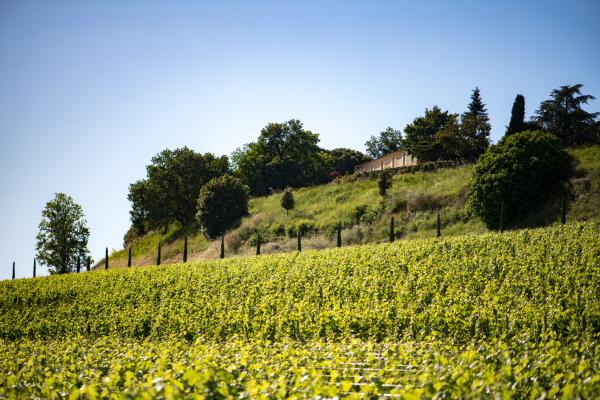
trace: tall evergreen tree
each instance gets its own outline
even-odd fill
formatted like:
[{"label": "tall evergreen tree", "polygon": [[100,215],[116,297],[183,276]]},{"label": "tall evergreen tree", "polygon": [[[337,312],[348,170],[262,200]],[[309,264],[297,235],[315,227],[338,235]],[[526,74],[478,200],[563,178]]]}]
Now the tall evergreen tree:
[{"label": "tall evergreen tree", "polygon": [[524,119],[525,117],[525,100],[523,95],[518,94],[515,99],[512,108],[511,114],[511,118],[509,124],[507,128],[506,135],[510,135],[516,133],[526,130],[526,127]]},{"label": "tall evergreen tree", "polygon": [[468,149],[464,155],[467,160],[476,160],[480,154],[484,152],[489,145],[490,141],[490,136],[491,126],[485,105],[482,101],[479,88],[477,86],[473,91],[471,97],[471,101],[466,112],[461,115],[461,128],[462,136],[468,145]]}]

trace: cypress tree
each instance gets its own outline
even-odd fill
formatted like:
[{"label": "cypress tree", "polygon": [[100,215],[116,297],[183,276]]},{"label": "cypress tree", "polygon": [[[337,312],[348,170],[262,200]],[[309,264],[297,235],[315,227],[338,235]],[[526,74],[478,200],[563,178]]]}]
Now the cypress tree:
[{"label": "cypress tree", "polygon": [[187,263],[188,251],[188,240],[187,235],[185,235],[184,242],[183,259],[184,264],[186,261]]},{"label": "cypress tree", "polygon": [[15,263],[13,260],[12,269],[12,279],[15,279]]},{"label": "cypress tree", "polygon": [[225,256],[224,237],[224,233],[221,238],[220,258],[223,259]]},{"label": "cypress tree", "polygon": [[77,263],[76,272],[79,273],[80,273],[81,261],[81,259],[79,255],[77,257]]},{"label": "cypress tree", "polygon": [[158,243],[157,258],[156,265],[160,265],[161,261],[161,244],[160,242]]},{"label": "cypress tree", "polygon": [[90,271],[91,263],[91,257],[88,257],[87,260],[87,264],[86,268],[88,272]]},{"label": "cypress tree", "polygon": [[36,275],[36,260],[34,257],[33,268],[33,276],[35,279]]},{"label": "cypress tree", "polygon": [[108,269],[109,265],[108,254],[108,248],[106,248],[105,251],[105,269]]},{"label": "cypress tree", "polygon": [[128,253],[128,267],[131,267],[132,265],[132,248],[130,245]]},{"label": "cypress tree", "polygon": [[257,242],[256,255],[260,255],[261,253],[261,238],[260,233],[257,233]]},{"label": "cypress tree", "polygon": [[390,225],[390,242],[394,242],[395,238],[394,225],[394,218],[392,215]]},{"label": "cypress tree", "polygon": [[301,247],[302,249],[301,242],[301,234],[300,230],[298,230],[297,237],[297,251],[300,252],[301,252]]},{"label": "cypress tree", "polygon": [[525,125],[524,121],[525,113],[525,100],[523,95],[518,94],[515,99],[512,108],[511,114],[511,118],[509,124],[507,128],[506,135],[510,135],[525,130]]},{"label": "cypress tree", "polygon": [[341,225],[342,224],[338,223],[337,230],[337,246],[338,248],[342,246],[341,231]]},{"label": "cypress tree", "polygon": [[441,227],[440,214],[438,211],[437,216],[437,237],[439,238],[441,235]]}]

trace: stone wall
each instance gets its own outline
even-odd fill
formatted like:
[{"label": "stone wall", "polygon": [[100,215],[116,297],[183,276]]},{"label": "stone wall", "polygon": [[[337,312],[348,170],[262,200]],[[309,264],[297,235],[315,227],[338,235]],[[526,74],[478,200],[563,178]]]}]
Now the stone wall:
[{"label": "stone wall", "polygon": [[418,164],[418,160],[404,150],[399,151],[393,152],[386,155],[375,160],[360,164],[355,168],[356,172],[366,172],[377,171],[392,168],[399,168]]}]

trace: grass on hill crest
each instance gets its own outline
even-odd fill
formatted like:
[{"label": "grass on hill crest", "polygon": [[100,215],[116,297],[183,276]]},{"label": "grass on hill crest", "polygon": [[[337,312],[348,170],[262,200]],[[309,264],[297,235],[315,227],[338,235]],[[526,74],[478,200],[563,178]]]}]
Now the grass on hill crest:
[{"label": "grass on hill crest", "polygon": [[[336,228],[339,222],[343,226],[342,237],[343,245],[384,242],[388,240],[390,217],[394,217],[397,240],[434,237],[436,233],[436,220],[438,211],[441,216],[443,236],[453,236],[468,233],[481,233],[488,230],[482,222],[469,214],[465,208],[466,191],[473,169],[473,164],[451,168],[443,168],[435,171],[400,173],[393,176],[393,185],[384,199],[379,195],[376,177],[364,178],[350,175],[324,185],[293,189],[296,207],[288,213],[280,206],[281,193],[250,199],[250,215],[242,219],[240,225],[225,235],[226,257],[255,254],[257,232],[261,232],[261,253],[265,254],[295,250],[297,229],[303,230],[302,250],[327,248],[336,246]],[[209,241],[196,226],[186,230],[174,225],[164,232],[152,231],[132,244],[133,265],[152,265],[156,263],[157,245],[161,242],[162,263],[180,262],[182,258],[184,234],[188,235],[188,261],[219,258],[220,241]],[[568,150],[578,159],[578,170],[571,182],[572,195],[567,216],[568,221],[582,221],[600,216],[600,145]],[[560,200],[558,196],[523,223],[523,227],[548,225],[560,217]],[[127,249],[111,252],[109,268],[127,266]]]}]

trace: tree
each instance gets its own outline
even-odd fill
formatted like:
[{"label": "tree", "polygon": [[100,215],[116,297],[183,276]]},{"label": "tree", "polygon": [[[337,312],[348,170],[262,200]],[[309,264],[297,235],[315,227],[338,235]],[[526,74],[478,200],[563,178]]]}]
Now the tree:
[{"label": "tree", "polygon": [[571,86],[562,86],[558,89],[553,90],[550,95],[551,99],[542,102],[536,113],[535,121],[541,125],[542,129],[552,133],[557,136],[564,146],[568,146],[579,145],[598,141],[597,118],[600,114],[597,112],[589,113],[582,109],[582,106],[595,99],[594,96],[581,94],[582,83]]},{"label": "tree", "polygon": [[392,175],[391,171],[387,170],[385,170],[380,172],[378,179],[378,183],[379,193],[382,196],[386,196],[387,192],[387,191],[392,185]]},{"label": "tree", "polygon": [[229,172],[229,164],[226,156],[217,157],[210,153],[200,154],[186,147],[174,150],[165,150],[153,157],[151,164],[147,166],[147,178],[138,181],[130,185],[128,197],[132,204],[132,208],[130,212],[132,224],[138,234],[143,234],[146,229],[163,228],[176,221],[184,226],[190,224],[194,219],[196,212],[196,203],[199,189],[213,178],[221,176]]},{"label": "tree", "polygon": [[403,143],[404,149],[421,161],[433,161],[446,158],[443,146],[439,141],[440,137],[435,135],[440,131],[444,129],[451,115],[458,117],[454,114],[449,114],[448,111],[442,111],[437,105],[431,109],[426,109],[424,116],[415,118],[412,123],[407,125],[404,130],[405,136]]},{"label": "tree", "polygon": [[218,178],[214,178],[201,188],[197,200],[197,219],[208,236],[213,238],[221,235],[242,217],[248,214],[249,189],[239,179],[229,175],[224,175]]},{"label": "tree", "polygon": [[509,135],[520,132],[525,130],[525,100],[523,95],[518,94],[515,99],[512,108],[510,121],[506,131],[506,135]]},{"label": "tree", "polygon": [[323,183],[329,180],[329,157],[326,151],[318,147],[319,135],[304,129],[302,123],[298,120],[291,120],[284,123],[271,123],[263,128],[257,141],[246,145],[232,154],[232,161],[236,168],[235,173],[250,189],[253,195],[265,195],[271,191],[288,187],[299,187]]},{"label": "tree", "polygon": [[515,225],[533,210],[538,209],[552,196],[563,192],[565,184],[572,173],[574,161],[572,157],[562,149],[559,141],[554,135],[540,131],[526,131],[506,136],[496,145],[490,146],[480,158],[475,168],[468,191],[468,202],[470,209],[484,221],[490,229],[499,229],[501,225],[500,220],[501,211],[504,210],[503,226]]},{"label": "tree", "polygon": [[459,118],[457,114],[448,114],[447,118],[443,126],[434,134],[434,140],[440,152],[440,159],[459,160],[464,159],[469,150],[468,143],[462,135],[461,127],[459,122]]},{"label": "tree", "polygon": [[290,210],[294,208],[295,204],[295,200],[293,194],[289,188],[287,189],[286,189],[282,196],[280,206],[286,210],[286,215],[288,215],[289,211]]},{"label": "tree", "polygon": [[329,151],[330,163],[331,167],[330,171],[330,175],[334,177],[353,172],[354,168],[358,165],[372,159],[373,158],[367,156],[356,150],[344,148],[337,148]]},{"label": "tree", "polygon": [[472,161],[476,160],[486,149],[489,145],[490,141],[489,139],[491,128],[485,105],[482,101],[479,88],[477,86],[473,91],[471,97],[471,101],[466,112],[461,115],[461,135],[466,144],[462,158]]},{"label": "tree", "polygon": [[86,256],[89,252],[87,248],[89,233],[81,206],[75,203],[72,197],[62,193],[56,193],[54,198],[47,202],[42,212],[42,219],[39,225],[39,231],[37,235],[36,257],[39,262],[48,266],[51,273],[68,273],[76,270],[77,260]]},{"label": "tree", "polygon": [[387,129],[379,133],[379,136],[373,136],[365,143],[367,154],[374,158],[378,158],[384,155],[401,149],[402,145],[402,132],[398,130],[394,130],[392,127],[388,127]]}]

